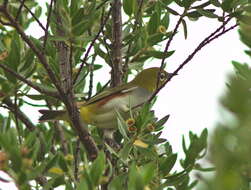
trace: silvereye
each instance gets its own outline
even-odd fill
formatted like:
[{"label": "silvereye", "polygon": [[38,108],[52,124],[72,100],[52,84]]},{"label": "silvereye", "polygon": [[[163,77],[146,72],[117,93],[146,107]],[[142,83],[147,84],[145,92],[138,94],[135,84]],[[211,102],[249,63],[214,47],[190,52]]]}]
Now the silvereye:
[{"label": "silvereye", "polygon": [[[117,127],[117,112],[119,112],[125,120],[129,118],[129,109],[136,107],[148,101],[158,87],[159,87],[172,75],[162,70],[160,72],[160,68],[155,67],[151,68],[145,69],[141,72],[131,81],[127,83],[113,88],[109,88],[96,95],[86,102],[79,104],[80,116],[84,123],[94,125],[100,128],[107,129],[113,129]],[[39,110],[43,114],[39,119],[39,121],[60,120],[67,120],[67,112],[64,110],[59,111],[55,110]],[[160,78],[158,83],[157,81],[159,76]]]}]

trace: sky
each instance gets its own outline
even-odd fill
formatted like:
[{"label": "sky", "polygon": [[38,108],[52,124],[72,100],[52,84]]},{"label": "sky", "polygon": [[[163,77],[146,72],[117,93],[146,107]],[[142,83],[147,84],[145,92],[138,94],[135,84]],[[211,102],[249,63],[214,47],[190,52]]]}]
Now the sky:
[{"label": "sky", "polygon": [[[170,113],[170,118],[167,122],[162,136],[168,140],[172,146],[174,151],[182,154],[182,149],[181,145],[182,135],[185,135],[186,139],[189,131],[199,134],[204,128],[208,128],[211,135],[214,127],[221,117],[221,107],[219,103],[220,97],[226,88],[227,77],[229,73],[233,72],[233,67],[230,61],[235,60],[241,62],[250,62],[248,57],[243,52],[246,48],[239,40],[238,29],[234,29],[211,43],[204,48],[180,71],[179,75],[175,76],[160,92],[154,108],[156,116],[160,118]],[[167,65],[166,70],[170,72],[174,71],[186,58],[200,42],[202,40],[216,29],[219,23],[215,20],[211,19],[199,19],[199,21],[188,23],[188,38],[186,41],[182,32],[178,32],[169,50],[176,50],[175,54],[166,60]],[[39,114],[34,114],[34,109],[30,108],[24,111],[30,115],[34,115],[32,120],[36,125]],[[155,60],[145,64],[146,68],[154,66],[160,66],[160,60]],[[100,73],[94,76],[101,76],[105,78],[95,78],[96,81],[101,80],[108,79],[109,75],[100,74],[104,71],[99,71]],[[27,32],[37,36],[41,36],[39,31],[32,28]],[[12,187],[6,187],[6,184],[0,183],[0,189],[15,189]],[[171,22],[171,29],[173,24]]]}]

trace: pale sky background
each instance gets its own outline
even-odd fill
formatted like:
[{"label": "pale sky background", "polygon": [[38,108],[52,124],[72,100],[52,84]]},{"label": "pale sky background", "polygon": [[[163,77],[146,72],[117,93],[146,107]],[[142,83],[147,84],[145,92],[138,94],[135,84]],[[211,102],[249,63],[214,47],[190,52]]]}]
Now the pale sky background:
[{"label": "pale sky background", "polygon": [[[220,120],[220,114],[219,98],[223,93],[227,79],[227,74],[233,71],[233,67],[230,61],[235,60],[241,62],[250,62],[248,57],[243,52],[246,48],[239,40],[239,36],[236,29],[231,31],[209,44],[198,53],[191,62],[182,69],[178,76],[175,76],[160,93],[157,101],[154,107],[156,116],[160,118],[168,114],[171,115],[163,132],[163,137],[168,139],[173,148],[174,152],[178,152],[181,156],[182,149],[181,145],[182,135],[188,136],[189,130],[198,134],[206,127],[211,132],[216,122]],[[166,60],[167,64],[166,70],[170,72],[174,71],[186,58],[200,42],[202,40],[216,29],[219,23],[213,19],[199,19],[199,21],[188,23],[188,39],[184,40],[183,31],[177,34],[169,50],[176,50],[175,54],[170,58]],[[33,116],[31,119],[36,124],[39,116],[38,112],[30,107],[24,110],[28,115]],[[29,30],[29,34],[35,34],[35,36],[41,36],[41,32],[33,27]],[[160,66],[160,60],[155,60],[149,63],[145,67]],[[104,72],[100,70],[100,74],[94,76],[98,77],[102,76],[103,78],[95,78],[95,80],[101,80],[108,79],[109,75],[104,76]],[[0,189],[10,189],[14,190],[13,186],[11,187],[6,184],[0,183]]]}]

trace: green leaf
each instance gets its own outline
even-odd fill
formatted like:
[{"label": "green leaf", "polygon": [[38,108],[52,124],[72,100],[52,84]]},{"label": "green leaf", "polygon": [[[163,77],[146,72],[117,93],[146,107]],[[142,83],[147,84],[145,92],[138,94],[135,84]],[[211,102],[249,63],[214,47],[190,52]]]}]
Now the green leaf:
[{"label": "green leaf", "polygon": [[168,11],[161,20],[161,25],[162,25],[167,29],[168,29],[170,21],[169,15]]},{"label": "green leaf", "polygon": [[83,20],[72,27],[72,34],[76,36],[80,36],[81,35],[90,28],[91,24],[89,20],[83,19],[85,20]]},{"label": "green leaf", "polygon": [[96,186],[98,185],[100,180],[103,175],[104,171],[106,167],[105,162],[105,155],[103,151],[101,151],[98,156],[93,163],[91,167],[90,174],[91,179],[94,185]]},{"label": "green leaf", "polygon": [[167,58],[171,56],[175,51],[164,52],[160,51],[156,51],[152,50],[153,51],[147,51],[145,54],[153,57],[159,59]]},{"label": "green leaf", "polygon": [[175,0],[160,0],[160,2],[166,6],[173,2]]},{"label": "green leaf", "polygon": [[[179,0],[174,0],[175,3],[181,7],[184,7],[183,1]],[[187,1],[189,0],[185,0]]]},{"label": "green leaf", "polygon": [[185,20],[183,18],[181,22],[183,26],[184,36],[184,38],[187,39],[187,25]]},{"label": "green leaf", "polygon": [[129,16],[131,16],[131,15],[134,11],[136,4],[136,0],[123,0],[123,9],[125,13]]},{"label": "green leaf", "polygon": [[141,165],[140,171],[142,178],[144,186],[145,185],[149,184],[154,177],[155,175],[156,177],[156,170],[157,166],[155,162],[151,162],[147,164],[146,164],[142,166]]},{"label": "green leaf", "polygon": [[210,1],[213,5],[217,7],[221,7],[221,3],[217,0],[210,0]]},{"label": "green leaf", "polygon": [[45,171],[47,171],[51,168],[55,166],[58,160],[59,156],[57,153],[54,157],[53,155],[53,158],[46,162]]},{"label": "green leaf", "polygon": [[58,159],[58,163],[60,167],[64,172],[68,172],[68,170],[69,170],[66,162],[62,154],[60,154]]},{"label": "green leaf", "polygon": [[210,8],[210,10],[206,9],[197,9],[197,10],[200,14],[209,18],[218,18],[218,15],[214,14],[213,11],[215,10],[211,10]]},{"label": "green leaf", "polygon": [[170,116],[171,115],[167,115],[165,116],[157,122],[155,124],[155,128],[158,128],[162,126],[166,123]]},{"label": "green leaf", "polygon": [[87,179],[84,177],[82,177],[79,184],[77,186],[76,190],[85,190],[86,188],[86,190],[91,188],[89,187]]},{"label": "green leaf", "polygon": [[34,58],[35,56],[33,50],[29,49],[26,53],[24,59],[23,58],[23,63],[24,64],[20,65],[19,72],[22,72],[30,68],[34,63],[33,60],[34,62]]},{"label": "green leaf", "polygon": [[148,35],[147,42],[150,47],[151,46],[156,45],[158,43],[163,41],[164,34],[162,33],[155,33],[153,34],[149,36]]},{"label": "green leaf", "polygon": [[161,158],[160,162],[159,169],[163,175],[164,176],[170,175],[169,174],[169,173],[174,166],[176,162],[177,158],[177,154],[173,154],[169,156],[165,158],[166,157]]},{"label": "green leaf", "polygon": [[[8,67],[17,72],[18,70],[18,66],[20,65],[21,61],[21,44],[19,36],[16,32],[14,34],[13,32],[11,43],[11,48],[8,56],[6,60],[5,60],[2,62],[8,66]],[[10,82],[15,83],[16,83],[17,79],[12,75],[7,72],[5,72],[5,75]]]},{"label": "green leaf", "polygon": [[125,144],[122,149],[121,149],[119,153],[120,157],[123,161],[124,162],[126,163],[129,157],[130,151],[131,151],[133,146],[132,142],[129,141],[126,143]]},{"label": "green leaf", "polygon": [[125,184],[124,184],[127,178],[127,176],[123,174],[122,175],[116,176],[115,176],[111,182],[112,183],[109,183],[108,189],[111,190],[123,190],[125,188]]},{"label": "green leaf", "polygon": [[159,15],[156,11],[155,11],[150,18],[150,19],[147,26],[147,30],[149,34],[149,35],[153,34],[157,32],[157,29],[159,25],[160,20]]},{"label": "green leaf", "polygon": [[117,116],[118,116],[117,119],[118,125],[118,129],[120,133],[125,139],[125,140],[129,140],[129,136],[128,138],[127,134],[126,130],[127,132],[127,127],[125,122],[123,118],[120,113],[116,110]]},{"label": "green leaf", "polygon": [[172,14],[176,16],[180,14],[179,13],[169,7],[166,7],[167,11]]},{"label": "green leaf", "polygon": [[104,66],[99,64],[94,64],[94,70],[98,70],[102,68]]},{"label": "green leaf", "polygon": [[140,190],[144,189],[144,185],[143,180],[136,167],[135,163],[132,163],[129,169],[129,176],[128,185],[128,189],[133,190]]},{"label": "green leaf", "polygon": [[228,12],[231,11],[232,8],[232,4],[234,0],[225,0],[221,3],[223,4],[221,5],[224,11]]}]

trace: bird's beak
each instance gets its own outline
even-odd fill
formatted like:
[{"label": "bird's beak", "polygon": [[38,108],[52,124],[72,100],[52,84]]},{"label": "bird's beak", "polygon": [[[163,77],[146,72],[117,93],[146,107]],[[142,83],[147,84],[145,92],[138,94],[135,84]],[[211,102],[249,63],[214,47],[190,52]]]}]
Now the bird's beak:
[{"label": "bird's beak", "polygon": [[173,77],[179,74],[175,73],[168,73],[168,80]]}]

